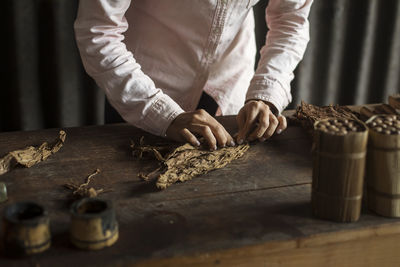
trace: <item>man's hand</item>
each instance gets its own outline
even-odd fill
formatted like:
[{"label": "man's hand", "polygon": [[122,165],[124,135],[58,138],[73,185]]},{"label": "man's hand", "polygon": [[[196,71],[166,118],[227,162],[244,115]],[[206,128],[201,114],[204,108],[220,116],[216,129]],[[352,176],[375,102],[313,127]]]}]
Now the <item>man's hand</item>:
[{"label": "man's hand", "polygon": [[226,145],[233,146],[236,144],[230,134],[226,131],[224,127],[203,109],[192,112],[186,112],[178,115],[168,128],[166,132],[167,137],[174,140],[179,141],[188,142],[195,146],[201,145],[199,141],[194,134],[198,134],[203,137],[208,144],[211,150],[217,150],[217,145],[220,147],[225,147]]},{"label": "man's hand", "polygon": [[267,103],[260,100],[250,100],[244,105],[237,116],[238,130],[239,128],[237,139],[238,144],[244,143],[244,140],[253,141],[257,139],[262,142],[271,137],[275,132],[279,134],[286,129],[287,125],[286,118],[280,114],[277,118],[271,110],[271,108]]}]

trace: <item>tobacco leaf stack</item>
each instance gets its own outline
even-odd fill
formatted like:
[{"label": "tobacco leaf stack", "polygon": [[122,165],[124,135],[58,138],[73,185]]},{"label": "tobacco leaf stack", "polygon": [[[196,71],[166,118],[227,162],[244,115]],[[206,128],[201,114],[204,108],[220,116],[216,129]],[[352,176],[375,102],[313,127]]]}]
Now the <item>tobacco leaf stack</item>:
[{"label": "tobacco leaf stack", "polygon": [[[190,180],[195,177],[209,172],[216,169],[222,168],[234,160],[243,156],[250,147],[250,145],[246,143],[232,147],[226,147],[213,151],[211,151],[203,147],[195,147],[189,144],[188,143],[178,147],[174,147],[170,145],[159,145],[153,146],[144,144],[144,140],[142,137],[139,144],[132,143],[133,154],[137,157],[141,158],[148,153],[152,154],[160,163],[160,167],[148,174],[139,173],[138,176],[144,180],[156,180],[156,187],[160,189],[165,189],[173,184],[177,182],[184,182]],[[166,155],[164,151],[168,151]]]},{"label": "tobacco leaf stack", "polygon": [[294,117],[296,122],[299,122],[303,128],[313,133],[314,128],[314,124],[318,121],[324,120],[332,118],[341,119],[353,119],[357,120],[359,115],[348,108],[343,106],[335,105],[323,106],[321,107],[306,103],[306,102],[302,101],[300,106],[297,107],[296,112]]},{"label": "tobacco leaf stack", "polygon": [[363,121],[367,121],[368,120],[372,117],[376,115],[400,115],[400,95],[398,96],[389,96],[388,101],[389,104],[384,103],[375,105],[370,105],[361,107],[360,112],[360,117]]}]

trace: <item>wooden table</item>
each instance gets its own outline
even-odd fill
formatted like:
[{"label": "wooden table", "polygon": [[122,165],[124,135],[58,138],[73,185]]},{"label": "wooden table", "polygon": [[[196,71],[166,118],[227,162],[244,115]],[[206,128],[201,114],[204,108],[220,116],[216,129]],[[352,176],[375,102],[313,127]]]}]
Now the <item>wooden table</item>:
[{"label": "wooden table", "polygon": [[[379,217],[364,209],[359,223],[338,223],[312,218],[310,206],[311,171],[311,140],[303,130],[294,126],[265,143],[254,144],[245,156],[224,168],[196,178],[191,181],[174,185],[163,191],[155,190],[154,184],[143,182],[136,175],[141,171],[150,171],[157,165],[156,161],[133,159],[129,141],[144,135],[149,143],[159,140],[131,126],[122,124],[65,129],[67,133],[66,145],[48,160],[30,168],[18,168],[0,177],[0,181],[6,182],[9,192],[9,203],[25,200],[36,201],[47,208],[51,217],[52,243],[51,249],[41,255],[25,259],[10,259],[0,256],[0,266],[126,266],[135,265],[180,266],[184,265],[199,266],[209,265],[238,266],[400,266],[400,220]],[[97,167],[102,173],[95,177],[93,184],[95,188],[112,188],[112,191],[100,196],[114,201],[120,226],[120,239],[114,246],[100,251],[83,251],[73,248],[68,239],[69,209],[68,190],[63,187],[66,182],[82,183]],[[58,128],[40,131],[0,133],[0,156],[12,150],[54,139],[58,134]],[[235,123],[233,117],[220,118],[224,125],[233,132]],[[6,203],[0,205],[2,211]]]}]

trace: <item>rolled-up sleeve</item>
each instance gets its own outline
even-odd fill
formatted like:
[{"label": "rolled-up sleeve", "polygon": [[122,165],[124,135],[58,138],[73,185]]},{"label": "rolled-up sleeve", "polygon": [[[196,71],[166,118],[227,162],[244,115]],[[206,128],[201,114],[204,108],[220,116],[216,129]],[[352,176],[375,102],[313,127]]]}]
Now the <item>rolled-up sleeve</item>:
[{"label": "rolled-up sleeve", "polygon": [[157,135],[164,136],[166,131],[172,120],[183,111],[180,106],[160,89],[156,87],[151,78],[142,72],[140,65],[136,61],[132,53],[128,51],[124,43],[124,33],[128,28],[128,24],[124,16],[130,5],[131,0],[80,0],[77,18],[74,25],[77,43],[84,66],[87,72],[105,92],[110,102],[126,121],[151,133]]},{"label": "rolled-up sleeve", "polygon": [[276,107],[280,113],[292,100],[290,84],[294,77],[293,71],[296,67],[302,58],[309,40],[309,26],[308,17],[311,5],[314,0],[270,0],[266,10],[266,19],[269,30],[267,34],[265,47],[264,45],[260,52],[261,57],[255,74],[250,84],[247,94],[246,99],[258,99],[270,102]]}]

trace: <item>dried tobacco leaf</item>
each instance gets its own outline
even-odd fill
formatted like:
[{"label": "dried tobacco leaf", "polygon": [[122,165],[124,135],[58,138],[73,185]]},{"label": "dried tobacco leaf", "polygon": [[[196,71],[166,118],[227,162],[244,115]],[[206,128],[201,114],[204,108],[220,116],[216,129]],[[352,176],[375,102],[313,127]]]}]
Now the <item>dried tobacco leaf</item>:
[{"label": "dried tobacco leaf", "polygon": [[176,182],[184,182],[190,180],[194,177],[216,169],[222,168],[232,161],[241,157],[251,147],[247,144],[240,145],[235,147],[227,147],[219,149],[215,151],[211,151],[197,148],[189,144],[182,145],[174,149],[170,145],[169,148],[173,150],[165,156],[162,156],[158,149],[166,150],[166,146],[153,147],[144,145],[143,142],[138,146],[133,145],[134,152],[137,156],[142,157],[144,152],[153,152],[154,156],[161,162],[161,167],[147,175],[140,173],[138,176],[145,180],[157,178],[156,185],[159,189],[164,189]]},{"label": "dried tobacco leaf", "polygon": [[140,139],[139,144],[135,144],[132,140],[131,143],[131,147],[133,150],[133,154],[135,157],[142,158],[146,156],[144,155],[151,155],[155,157],[158,161],[164,161],[165,159],[163,155],[167,155],[174,147],[169,144],[153,145],[145,145],[143,135]]},{"label": "dried tobacco leaf", "polygon": [[300,106],[297,107],[295,115],[296,119],[301,123],[302,127],[308,130],[312,130],[315,122],[321,120],[329,118],[333,118],[352,119],[359,120],[359,114],[353,111],[346,107],[337,105],[332,105],[320,107],[305,103],[306,102],[302,101]]},{"label": "dried tobacco leaf", "polygon": [[92,187],[89,187],[89,184],[94,176],[100,173],[100,169],[96,169],[94,172],[87,177],[85,183],[78,185],[71,183],[66,184],[63,186],[68,189],[73,190],[72,194],[73,196],[78,198],[89,197],[95,197],[99,195],[100,194],[105,192],[104,189],[99,189],[97,190]]},{"label": "dried tobacco leaf", "polygon": [[65,141],[66,136],[65,132],[61,130],[59,133],[59,138],[53,142],[49,144],[50,143],[44,142],[41,146],[37,147],[30,146],[24,149],[10,152],[4,157],[0,159],[0,175],[8,172],[18,164],[28,168],[38,163],[47,159],[51,155],[59,151],[59,150],[63,145]]}]

